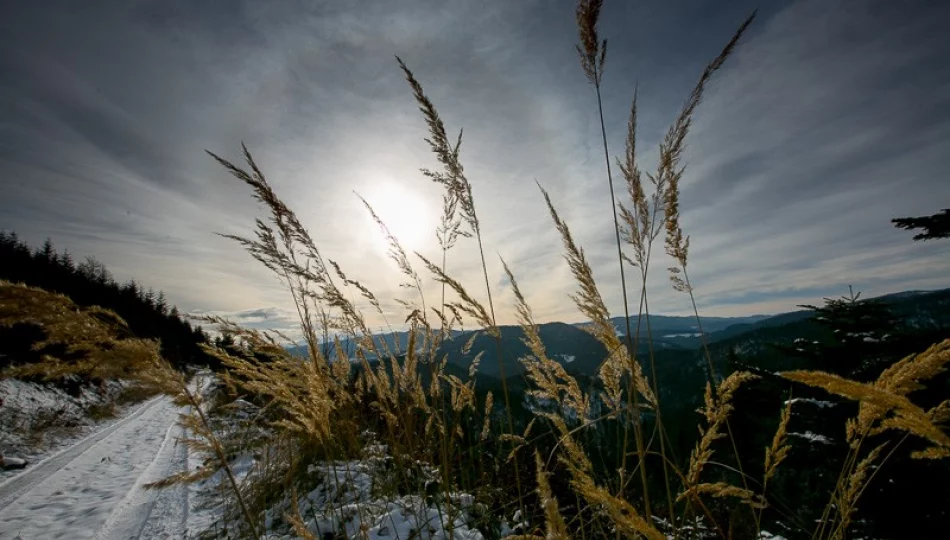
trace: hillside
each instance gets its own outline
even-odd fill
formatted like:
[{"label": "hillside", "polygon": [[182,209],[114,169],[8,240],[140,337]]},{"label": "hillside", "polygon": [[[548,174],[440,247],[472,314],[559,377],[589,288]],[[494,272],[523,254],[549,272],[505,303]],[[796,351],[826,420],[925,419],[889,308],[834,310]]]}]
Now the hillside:
[{"label": "hillside", "polygon": [[[790,345],[798,339],[815,340],[827,337],[820,326],[810,319],[814,313],[809,310],[799,310],[770,316],[758,315],[743,317],[702,317],[707,343],[714,358],[720,361],[734,351],[752,363],[783,365],[783,356],[774,350],[773,345]],[[906,291],[862,300],[886,305],[903,325],[936,340],[950,328],[950,288],[936,291]],[[604,347],[584,329],[585,323],[570,324],[555,322],[539,325],[539,332],[550,357],[562,363],[569,373],[584,376],[594,375],[605,355]],[[659,369],[675,372],[679,368],[664,364],[689,361],[698,365],[704,363],[701,353],[702,341],[693,317],[651,315],[649,319],[654,337],[653,344]],[[493,338],[480,331],[453,331],[453,337],[447,340],[439,351],[439,356],[448,355],[449,367],[460,376],[466,375],[477,353],[482,353],[477,373],[493,386],[502,375],[498,359],[498,347]],[[529,351],[522,341],[523,333],[518,326],[502,326],[500,347],[506,376],[518,380],[524,372],[520,359],[528,355]],[[404,354],[409,332],[375,334],[374,339],[380,349]],[[645,367],[649,350],[644,330],[638,352]],[[288,347],[293,354],[305,355],[306,345]],[[355,347],[351,340],[342,340],[341,345],[351,354]],[[612,321],[622,335],[623,317],[613,317]],[[468,355],[462,351],[473,335],[477,333]],[[669,380],[661,376],[660,380],[675,387],[679,376]],[[638,317],[631,317],[631,328],[636,328]]]}]

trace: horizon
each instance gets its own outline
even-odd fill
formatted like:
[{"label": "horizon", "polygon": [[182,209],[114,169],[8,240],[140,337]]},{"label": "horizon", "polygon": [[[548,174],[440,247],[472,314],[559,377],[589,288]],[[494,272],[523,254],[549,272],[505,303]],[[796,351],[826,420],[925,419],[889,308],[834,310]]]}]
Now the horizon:
[{"label": "horizon", "polygon": [[[533,180],[541,182],[588,256],[612,317],[623,315],[595,97],[576,62],[573,2],[404,3],[372,2],[358,6],[292,3],[266,8],[249,1],[221,7],[149,0],[140,2],[17,4],[1,6],[0,159],[3,169],[0,226],[37,248],[48,236],[59,251],[103,261],[120,283],[132,279],[163,292],[184,313],[222,314],[248,326],[296,332],[296,311],[274,278],[236,244],[214,233],[249,235],[258,210],[249,193],[204,153],[205,148],[233,161],[245,141],[275,189],[294,208],[326,256],[377,294],[386,313],[401,322],[399,275],[387,258],[382,236],[352,192],[364,195],[408,250],[434,254],[441,190],[418,171],[436,164],[423,139],[426,127],[393,56],[404,59],[435,103],[450,132],[465,131],[461,154],[481,217],[499,326],[513,323],[510,290],[495,253],[506,257],[540,323],[580,319],[567,295],[575,289],[557,235]],[[702,317],[775,315],[846,294],[850,284],[865,297],[950,287],[945,271],[950,244],[912,241],[912,233],[894,228],[892,218],[935,214],[950,202],[950,66],[944,61],[950,48],[940,23],[950,15],[950,5],[847,1],[836,3],[788,0],[763,7],[733,56],[714,78],[689,136],[682,196],[683,226],[692,239],[690,269]],[[756,4],[744,0],[712,9],[694,0],[605,5],[601,33],[611,43],[603,99],[612,157],[621,155],[633,88],[639,89],[639,160],[646,171],[655,165],[657,144],[700,74]],[[688,297],[671,289],[662,257],[651,269],[651,315],[692,314]],[[463,238],[449,256],[448,272],[484,299],[477,249]],[[432,299],[439,290],[417,265]],[[371,328],[385,324],[373,315]]]}]

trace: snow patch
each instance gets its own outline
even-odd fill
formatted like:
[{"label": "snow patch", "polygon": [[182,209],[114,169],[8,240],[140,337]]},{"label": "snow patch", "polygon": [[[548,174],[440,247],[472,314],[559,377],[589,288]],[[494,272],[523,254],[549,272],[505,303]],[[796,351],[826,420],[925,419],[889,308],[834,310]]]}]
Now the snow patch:
[{"label": "snow patch", "polygon": [[784,401],[784,405],[810,404],[816,406],[820,408],[828,408],[836,406],[837,404],[832,402],[808,398],[792,398],[794,399]]},{"label": "snow patch", "polygon": [[[34,463],[51,454],[70,446],[83,437],[116,421],[123,411],[117,409],[115,417],[104,416],[96,420],[89,417],[88,411],[94,407],[110,407],[119,393],[129,384],[121,381],[108,381],[98,388],[83,387],[77,396],[72,396],[63,390],[50,385],[24,381],[10,378],[0,380],[0,456],[22,458],[29,462]],[[18,471],[0,469],[0,480],[14,476]]]},{"label": "snow patch", "polygon": [[[464,493],[451,493],[447,495],[414,494],[396,497],[379,495],[380,482],[385,481],[385,471],[390,460],[385,445],[372,443],[367,445],[360,460],[325,462],[310,467],[310,472],[318,474],[321,480],[317,486],[298,501],[298,510],[308,529],[320,538],[328,534],[341,534],[349,539],[366,538],[377,540],[400,538],[417,538],[421,540],[452,538],[463,540],[482,540],[484,535],[471,524],[480,509],[472,495]],[[438,480],[438,469],[419,463],[427,488]],[[267,525],[270,530],[286,509],[286,502],[268,512]]]},{"label": "snow patch", "polygon": [[814,443],[828,444],[828,445],[832,444],[832,440],[828,437],[809,431],[802,433],[789,433],[788,435],[802,438]]}]

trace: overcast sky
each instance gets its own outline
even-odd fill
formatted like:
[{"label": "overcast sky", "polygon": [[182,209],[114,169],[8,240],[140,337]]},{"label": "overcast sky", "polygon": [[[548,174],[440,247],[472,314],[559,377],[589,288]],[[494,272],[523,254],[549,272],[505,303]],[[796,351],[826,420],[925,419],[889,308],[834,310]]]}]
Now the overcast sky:
[{"label": "overcast sky", "polygon": [[[392,55],[399,54],[416,73],[452,132],[465,128],[462,158],[474,190],[501,322],[513,322],[497,254],[507,259],[540,320],[580,320],[566,295],[575,289],[535,180],[544,185],[589,257],[612,314],[623,313],[595,97],[577,62],[572,1],[460,1],[297,2],[157,1],[10,1],[0,4],[0,224],[35,245],[47,237],[79,258],[91,255],[106,263],[119,280],[132,279],[161,290],[183,311],[216,311],[262,326],[288,327],[292,304],[275,279],[231,242],[213,233],[247,234],[259,212],[244,186],[228,176],[203,150],[239,160],[241,140],[250,147],[275,188],[307,225],[325,254],[385,299],[405,295],[376,229],[352,191],[363,194],[411,249],[438,257],[434,231],[440,208],[440,189],[418,172],[437,165],[424,142],[425,126]],[[950,287],[950,242],[913,243],[910,233],[891,227],[891,217],[929,215],[950,206],[950,3],[917,1],[768,1],[606,0],[600,34],[610,42],[604,85],[606,127],[612,155],[620,155],[633,88],[639,83],[641,164],[649,170],[655,165],[656,145],[703,69],[755,6],[761,9],[740,48],[714,81],[690,134],[682,201],[685,229],[692,238],[690,267],[700,309],[706,315],[774,314],[846,292],[849,284],[868,294]],[[663,259],[655,260],[651,311],[676,315],[687,312],[688,299],[670,289]],[[449,257],[449,272],[484,298],[475,244],[464,240]],[[388,299],[383,304],[399,321],[397,306]]]}]

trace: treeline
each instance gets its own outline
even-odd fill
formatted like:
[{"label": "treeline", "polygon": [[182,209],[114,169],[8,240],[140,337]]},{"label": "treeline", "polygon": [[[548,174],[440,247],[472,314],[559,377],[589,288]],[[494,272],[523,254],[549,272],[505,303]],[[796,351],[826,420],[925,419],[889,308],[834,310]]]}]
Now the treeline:
[{"label": "treeline", "polygon": [[[203,352],[200,345],[207,342],[209,337],[200,326],[192,325],[175,306],[169,304],[163,292],[144,287],[133,280],[122,284],[117,282],[104,264],[91,257],[77,263],[68,251],[57,252],[49,238],[41,247],[32,249],[14,233],[0,232],[0,279],[37,287],[65,295],[81,306],[99,306],[112,310],[125,320],[136,337],[160,340],[162,355],[176,367],[191,364],[215,364],[214,360]],[[42,329],[27,325],[17,325],[11,328],[0,328],[0,367],[15,363],[38,362],[43,351],[34,351],[31,346],[43,337]]]}]

